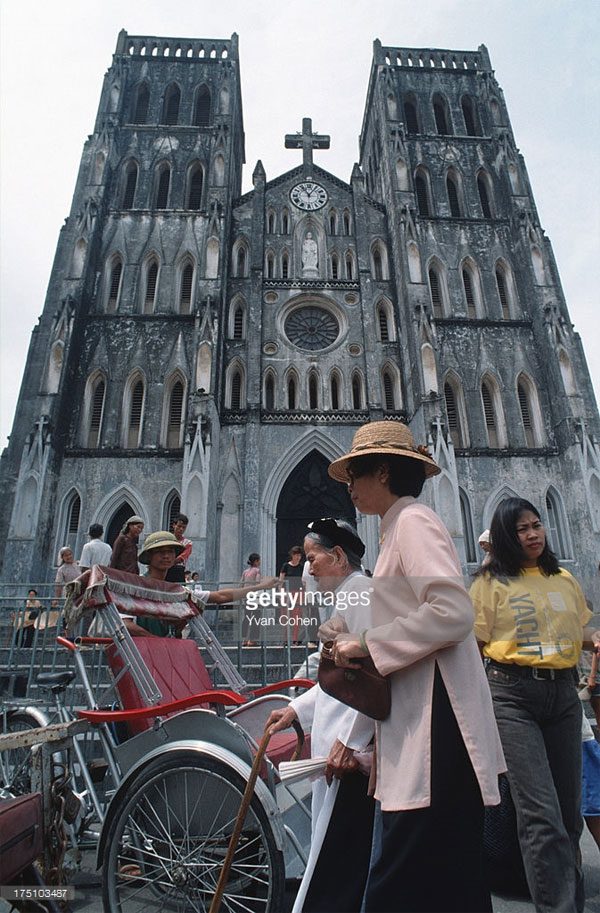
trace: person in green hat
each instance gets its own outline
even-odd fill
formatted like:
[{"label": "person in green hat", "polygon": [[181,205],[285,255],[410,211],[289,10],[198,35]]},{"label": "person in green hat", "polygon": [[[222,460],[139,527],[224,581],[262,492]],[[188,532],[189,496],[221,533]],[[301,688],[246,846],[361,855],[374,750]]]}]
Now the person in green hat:
[{"label": "person in green hat", "polygon": [[[148,569],[146,576],[154,580],[165,581],[169,570],[183,549],[182,545],[173,533],[165,531],[157,531],[148,535],[144,543],[144,547],[138,556],[139,563],[147,565]],[[277,584],[277,578],[266,578],[250,585],[213,591],[195,589],[194,596],[205,604],[228,604],[244,598],[247,593],[261,589],[267,589]],[[145,634],[164,637],[173,634],[180,636],[177,626],[155,618],[140,617],[137,624]]]}]

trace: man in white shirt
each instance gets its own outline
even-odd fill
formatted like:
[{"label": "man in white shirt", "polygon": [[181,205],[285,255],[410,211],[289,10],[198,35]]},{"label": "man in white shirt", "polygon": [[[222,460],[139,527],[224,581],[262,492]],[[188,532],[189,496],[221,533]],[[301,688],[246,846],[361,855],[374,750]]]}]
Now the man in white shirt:
[{"label": "man in white shirt", "polygon": [[83,546],[79,563],[82,572],[96,565],[109,565],[112,554],[112,550],[110,546],[101,539],[104,531],[102,524],[95,523],[90,526],[89,531],[90,541]]}]

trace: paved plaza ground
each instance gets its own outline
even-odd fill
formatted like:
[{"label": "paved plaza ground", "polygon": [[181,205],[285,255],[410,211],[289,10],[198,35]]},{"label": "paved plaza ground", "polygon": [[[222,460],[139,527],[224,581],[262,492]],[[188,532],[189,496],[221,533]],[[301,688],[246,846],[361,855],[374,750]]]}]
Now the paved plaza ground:
[{"label": "paved plaza ground", "polygon": [[[600,913],[600,854],[592,838],[586,829],[581,841],[586,889],[586,913]],[[93,869],[93,858],[90,854],[85,861],[85,868],[76,879],[77,885],[76,899],[71,908],[73,913],[103,913],[101,897],[100,879]],[[497,894],[493,896],[493,913],[535,913],[531,900],[520,897],[502,896]],[[291,882],[286,897],[286,908],[276,913],[288,913],[292,906],[295,894],[296,883]],[[432,876],[435,876],[435,864],[432,859]]]}]

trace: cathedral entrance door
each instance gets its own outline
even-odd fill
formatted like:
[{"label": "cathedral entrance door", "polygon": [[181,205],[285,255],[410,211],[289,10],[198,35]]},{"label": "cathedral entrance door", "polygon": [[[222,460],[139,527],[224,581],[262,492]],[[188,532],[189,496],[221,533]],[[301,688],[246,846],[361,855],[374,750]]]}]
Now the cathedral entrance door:
[{"label": "cathedral entrance door", "polygon": [[295,545],[302,545],[308,522],[312,520],[327,517],[344,518],[356,525],[356,512],[346,489],[328,476],[327,470],[329,462],[318,450],[313,450],[293,469],[283,486],[277,503],[276,560],[276,573],[287,559],[289,548]]},{"label": "cathedral entrance door", "polygon": [[134,516],[136,512],[127,501],[118,508],[114,514],[108,525],[105,536],[105,540],[112,546],[119,533],[129,517]]}]

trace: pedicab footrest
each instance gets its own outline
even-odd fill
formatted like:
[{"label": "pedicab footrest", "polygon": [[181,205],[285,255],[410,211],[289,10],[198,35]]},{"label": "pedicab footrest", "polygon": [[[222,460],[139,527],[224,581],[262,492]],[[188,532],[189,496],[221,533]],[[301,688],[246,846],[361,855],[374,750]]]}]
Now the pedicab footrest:
[{"label": "pedicab footrest", "polygon": [[185,698],[148,707],[125,710],[79,710],[77,715],[93,724],[127,722],[161,716],[171,715],[201,704],[220,704],[224,706],[239,706],[246,703],[247,699],[232,691],[215,689],[206,691]]}]

